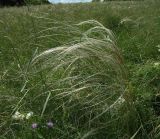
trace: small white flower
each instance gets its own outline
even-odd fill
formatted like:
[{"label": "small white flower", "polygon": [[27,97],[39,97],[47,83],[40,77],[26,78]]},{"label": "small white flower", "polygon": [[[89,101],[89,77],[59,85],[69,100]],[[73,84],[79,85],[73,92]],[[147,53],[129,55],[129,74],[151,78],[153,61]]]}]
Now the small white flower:
[{"label": "small white flower", "polygon": [[122,97],[120,97],[119,99],[118,97],[117,104],[119,104],[120,105],[124,103],[125,101],[126,100]]},{"label": "small white flower", "polygon": [[16,111],[14,115],[11,117],[15,120],[23,120],[25,118],[24,114],[19,113],[21,112]]},{"label": "small white flower", "polygon": [[33,116],[33,112],[30,112],[26,114],[26,118],[27,120],[31,118]]},{"label": "small white flower", "polygon": [[155,46],[157,47],[159,52],[160,52],[160,45]]},{"label": "small white flower", "polygon": [[160,45],[155,46],[158,48],[160,48]]},{"label": "small white flower", "polygon": [[154,62],[154,67],[156,67],[160,66],[160,62],[156,62],[155,64]]}]

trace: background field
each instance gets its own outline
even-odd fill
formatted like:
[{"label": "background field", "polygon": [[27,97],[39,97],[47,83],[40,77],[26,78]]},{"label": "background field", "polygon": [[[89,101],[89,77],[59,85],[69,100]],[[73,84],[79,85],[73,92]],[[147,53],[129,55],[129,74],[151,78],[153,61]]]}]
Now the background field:
[{"label": "background field", "polygon": [[[160,2],[156,1],[132,2],[124,2],[119,2],[94,3],[82,4],[69,4],[47,5],[1,8],[0,11],[0,134],[0,138],[8,139],[19,138],[25,139],[32,138],[82,139],[86,138],[91,139],[159,139],[160,137],[160,107],[159,105],[160,99],[159,95],[160,91],[160,66],[159,62],[160,58]],[[68,44],[74,41],[81,35],[74,32],[70,26],[88,20],[96,20],[101,23],[107,28],[111,29],[115,35],[117,45],[121,52],[124,59],[125,74],[127,75],[126,86],[127,93],[125,106],[121,108],[113,115],[106,115],[97,120],[93,123],[86,125],[86,117],[79,121],[75,118],[86,112],[78,110],[78,106],[70,108],[80,100],[73,101],[72,104],[65,104],[65,99],[59,100],[55,99],[54,94],[48,99],[48,92],[56,86],[60,88],[63,86],[51,83],[60,78],[59,72],[53,75],[48,74],[48,70],[32,69],[31,62],[35,56],[48,49]],[[13,121],[12,116],[16,110],[23,113],[34,112],[33,119],[27,120]],[[54,122],[54,128],[48,129],[42,126],[50,119]],[[35,122],[40,125],[40,129],[35,130],[31,129],[31,124]],[[43,116],[41,112],[45,109]],[[53,31],[49,29],[55,27]],[[47,104],[46,109],[44,104]]]}]

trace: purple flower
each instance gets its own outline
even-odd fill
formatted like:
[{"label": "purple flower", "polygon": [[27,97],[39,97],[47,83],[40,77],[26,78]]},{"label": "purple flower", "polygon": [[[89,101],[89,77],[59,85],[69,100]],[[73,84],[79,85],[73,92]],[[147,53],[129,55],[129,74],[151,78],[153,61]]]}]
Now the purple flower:
[{"label": "purple flower", "polygon": [[31,129],[35,129],[39,126],[38,125],[37,123],[33,123],[31,127],[33,128]]},{"label": "purple flower", "polygon": [[49,121],[47,124],[48,128],[52,128],[54,124],[52,123],[54,122]]}]

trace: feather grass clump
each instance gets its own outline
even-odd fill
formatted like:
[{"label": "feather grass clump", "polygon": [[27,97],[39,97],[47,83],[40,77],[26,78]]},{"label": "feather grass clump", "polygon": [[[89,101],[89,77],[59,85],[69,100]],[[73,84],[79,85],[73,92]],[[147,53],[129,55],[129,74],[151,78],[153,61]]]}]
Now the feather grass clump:
[{"label": "feather grass clump", "polygon": [[[100,23],[94,20],[88,20],[72,26],[72,29],[68,26],[67,30],[71,30],[68,33],[75,29],[78,35],[76,36],[69,35],[73,40],[67,44],[53,48],[45,51],[35,56],[32,61],[32,66],[38,71],[47,71],[45,75],[46,77],[46,84],[50,87],[49,91],[46,91],[48,94],[47,98],[43,106],[41,116],[47,113],[47,109],[51,109],[54,114],[61,110],[61,112],[64,122],[67,118],[72,124],[72,126],[89,130],[99,127],[98,125],[107,126],[108,118],[114,117],[115,111],[121,107],[125,101],[124,96],[126,92],[126,72],[123,63],[123,59],[119,50],[117,46],[115,37],[111,30],[107,29]],[[53,103],[57,105],[52,106]]]}]

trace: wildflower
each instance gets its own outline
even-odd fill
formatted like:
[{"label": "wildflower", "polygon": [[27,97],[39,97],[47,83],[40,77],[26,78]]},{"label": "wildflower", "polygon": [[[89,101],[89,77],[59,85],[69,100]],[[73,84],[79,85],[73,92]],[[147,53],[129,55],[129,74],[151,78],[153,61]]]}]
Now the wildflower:
[{"label": "wildflower", "polygon": [[33,116],[33,112],[29,112],[29,114],[28,112],[25,118],[27,119],[27,120],[31,118]]},{"label": "wildflower", "polygon": [[160,66],[160,62],[155,62],[154,65],[154,67],[156,67]]},{"label": "wildflower", "polygon": [[160,52],[160,45],[155,46],[157,47],[159,52]]},{"label": "wildflower", "polygon": [[54,124],[52,123],[54,122],[49,121],[47,124],[48,127],[51,128],[52,128]]},{"label": "wildflower", "polygon": [[158,48],[160,48],[160,45],[155,46]]},{"label": "wildflower", "polygon": [[125,101],[126,100],[122,97],[120,97],[119,99],[118,97],[117,104],[119,104],[120,105],[124,103]]},{"label": "wildflower", "polygon": [[33,128],[31,129],[35,129],[39,126],[38,125],[37,123],[33,123],[31,127]]},{"label": "wildflower", "polygon": [[21,112],[16,111],[14,115],[11,117],[15,120],[23,120],[25,118],[24,114],[19,113]]}]

